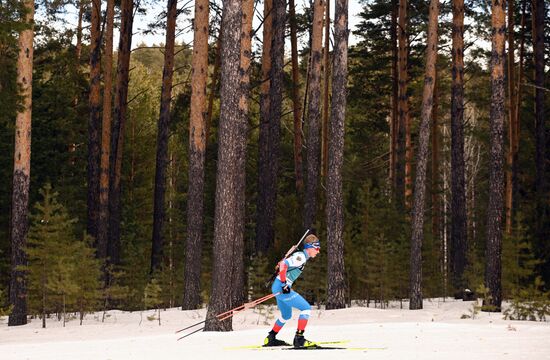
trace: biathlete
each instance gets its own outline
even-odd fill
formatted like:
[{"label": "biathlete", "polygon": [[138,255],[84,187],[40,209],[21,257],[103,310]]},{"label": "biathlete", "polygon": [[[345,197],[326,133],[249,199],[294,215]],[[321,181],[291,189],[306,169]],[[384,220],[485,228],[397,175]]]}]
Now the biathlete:
[{"label": "biathlete", "polygon": [[275,346],[290,345],[283,341],[276,339],[276,336],[284,325],[292,316],[292,307],[297,308],[300,312],[296,334],[293,341],[294,347],[305,347],[314,345],[314,343],[304,338],[304,333],[311,311],[311,306],[303,297],[291,288],[293,284],[303,271],[306,263],[311,258],[315,258],[320,251],[320,242],[316,235],[310,234],[305,238],[303,251],[297,251],[287,258],[282,260],[278,265],[278,274],[272,285],[272,294],[280,293],[276,297],[277,305],[281,313],[281,315],[274,324],[272,329],[268,334],[264,341],[264,346]]}]

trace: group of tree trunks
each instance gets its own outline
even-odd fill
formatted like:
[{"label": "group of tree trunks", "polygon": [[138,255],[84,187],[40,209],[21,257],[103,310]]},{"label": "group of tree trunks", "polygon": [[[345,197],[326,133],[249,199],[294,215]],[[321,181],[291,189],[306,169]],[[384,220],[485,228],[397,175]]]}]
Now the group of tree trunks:
[{"label": "group of tree trunks", "polygon": [[[348,31],[348,0],[336,0],[330,113],[328,64],[329,4],[324,0],[315,0],[305,98],[306,172],[302,168],[302,109],[300,95],[295,8],[293,0],[289,4],[293,87],[294,159],[297,194],[304,199],[303,226],[310,229],[317,224],[318,186],[322,174],[326,176],[328,273],[327,309],[345,307],[346,285],[343,248],[344,218],[342,176],[346,106]],[[207,315],[206,330],[231,331],[231,323],[212,320],[213,315],[240,304],[244,298],[244,241],[246,153],[247,149],[253,0],[224,0],[218,53],[221,83],[214,227],[212,288]],[[101,103],[101,0],[91,0],[90,73],[87,178],[87,232],[95,238],[96,256],[109,264],[120,264],[121,179],[134,9],[134,0],[122,0],[114,104],[111,103],[114,17],[115,0],[107,0],[104,38],[103,99]],[[408,35],[407,0],[393,0],[391,16],[392,68],[392,97],[389,181],[392,188],[392,199],[402,211],[411,211],[410,309],[422,309],[422,246],[425,204],[425,189],[430,139],[432,133],[432,185],[436,187],[438,147],[436,70],[439,0],[430,1],[424,84],[413,193],[413,149],[408,97]],[[489,198],[487,228],[485,284],[490,294],[486,304],[499,312],[501,305],[501,261],[503,228],[509,234],[513,217],[515,166],[519,145],[519,114],[524,44],[521,40],[517,87],[514,72],[514,1],[510,0],[508,10],[508,98],[509,116],[506,182],[504,173],[505,80],[504,73],[506,25],[504,0],[492,0],[492,31]],[[258,188],[255,251],[264,255],[274,246],[281,123],[284,93],[284,53],[286,18],[286,1],[266,0],[264,6],[258,166]],[[210,100],[207,106],[209,4],[208,0],[196,0],[195,8],[189,136],[189,175],[183,309],[195,309],[201,304],[200,287],[206,142],[208,137],[217,70],[214,71]],[[12,257],[10,291],[10,303],[14,305],[9,321],[10,325],[26,324],[26,278],[19,268],[26,263],[24,251],[28,228],[28,200],[29,196],[34,0],[25,0],[25,22],[30,26],[20,32],[17,77],[22,103],[16,119],[11,228]],[[464,140],[464,0],[452,0],[451,170],[452,220],[450,246],[453,290],[460,293],[466,285],[464,276],[468,248]],[[165,50],[157,144],[151,262],[150,271],[152,276],[163,267],[163,234],[169,129],[174,67],[177,0],[168,0]],[[539,248],[548,231],[545,171],[544,66],[544,0],[532,2],[535,74],[536,188],[537,235]],[[321,97],[323,20],[325,24],[325,96]],[[76,56],[80,57],[82,32],[78,26]],[[432,204],[437,212],[437,194],[432,191]],[[78,24],[82,24],[83,6],[81,1]],[[324,99],[324,118],[321,124],[321,99]],[[525,27],[525,1],[520,24]],[[435,234],[439,226],[435,219],[433,226]]]}]

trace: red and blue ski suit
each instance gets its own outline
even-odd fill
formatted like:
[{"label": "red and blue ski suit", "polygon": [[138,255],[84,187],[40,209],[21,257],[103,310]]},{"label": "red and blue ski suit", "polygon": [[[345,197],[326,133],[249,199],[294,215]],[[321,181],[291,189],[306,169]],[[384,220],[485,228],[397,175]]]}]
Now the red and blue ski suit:
[{"label": "red and blue ski suit", "polygon": [[299,251],[294,253],[289,257],[279,263],[279,272],[272,285],[272,294],[280,293],[276,297],[277,305],[282,315],[277,320],[273,327],[273,331],[278,333],[284,325],[292,316],[292,307],[296,308],[301,311],[298,321],[298,330],[304,330],[310,315],[311,307],[309,303],[299,294],[292,290],[286,294],[282,292],[284,285],[292,286],[296,279],[300,276],[309,257],[306,251]]}]

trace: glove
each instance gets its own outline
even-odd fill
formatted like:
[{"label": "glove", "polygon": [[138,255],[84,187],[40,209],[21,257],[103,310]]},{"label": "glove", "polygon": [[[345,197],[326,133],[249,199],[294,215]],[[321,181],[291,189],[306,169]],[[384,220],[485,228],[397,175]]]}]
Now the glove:
[{"label": "glove", "polygon": [[290,285],[285,283],[285,284],[282,288],[282,292],[283,294],[287,294],[290,293],[291,289],[291,286]]}]

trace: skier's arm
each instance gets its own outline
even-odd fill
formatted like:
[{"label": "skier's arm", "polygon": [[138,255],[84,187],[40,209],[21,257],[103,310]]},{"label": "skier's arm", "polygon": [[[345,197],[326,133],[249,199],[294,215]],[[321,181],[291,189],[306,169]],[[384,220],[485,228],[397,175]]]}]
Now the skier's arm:
[{"label": "skier's arm", "polygon": [[279,264],[279,276],[282,283],[286,283],[286,276],[288,268],[288,263],[286,260],[282,260]]}]

